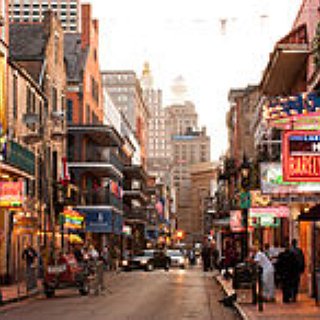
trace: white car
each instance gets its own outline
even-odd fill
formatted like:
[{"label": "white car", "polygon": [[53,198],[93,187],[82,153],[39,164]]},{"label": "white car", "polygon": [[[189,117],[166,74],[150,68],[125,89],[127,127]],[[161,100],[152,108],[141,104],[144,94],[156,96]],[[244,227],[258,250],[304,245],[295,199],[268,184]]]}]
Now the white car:
[{"label": "white car", "polygon": [[170,258],[171,263],[170,266],[173,267],[179,267],[183,269],[186,267],[186,258],[180,250],[176,249],[169,249],[166,251],[166,255]]}]

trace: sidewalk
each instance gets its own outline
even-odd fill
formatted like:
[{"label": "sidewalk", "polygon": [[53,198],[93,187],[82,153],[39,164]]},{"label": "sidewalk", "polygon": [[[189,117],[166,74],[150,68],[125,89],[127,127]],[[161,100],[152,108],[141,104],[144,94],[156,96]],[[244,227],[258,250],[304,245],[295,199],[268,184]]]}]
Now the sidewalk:
[{"label": "sidewalk", "polygon": [[[6,305],[12,303],[21,301],[29,298],[34,297],[42,293],[43,293],[42,280],[38,280],[37,284],[37,288],[31,291],[32,292],[27,292],[25,282],[19,284],[15,284],[4,286],[6,285],[0,285],[0,305]],[[104,282],[107,291],[110,283],[116,279],[120,272],[116,271],[104,271]]]},{"label": "sidewalk", "polygon": [[[298,300],[296,303],[284,304],[282,302],[282,294],[280,290],[277,290],[276,295],[276,303],[263,303],[263,311],[258,311],[258,306],[247,303],[240,303],[236,302],[234,305],[243,319],[248,320],[262,319],[283,320],[288,319],[292,320],[313,319],[320,319],[320,306],[316,306],[314,300],[305,294],[298,294]],[[219,274],[216,278],[218,282],[222,287],[227,295],[229,295],[235,292],[232,286],[232,280],[226,280]]]},{"label": "sidewalk", "polygon": [[0,294],[2,299],[0,299],[0,305],[6,304],[23,300],[36,295],[40,293],[42,284],[40,280],[38,280],[37,284],[37,288],[29,292],[27,292],[25,282],[17,284],[7,285],[8,286],[0,285]]}]

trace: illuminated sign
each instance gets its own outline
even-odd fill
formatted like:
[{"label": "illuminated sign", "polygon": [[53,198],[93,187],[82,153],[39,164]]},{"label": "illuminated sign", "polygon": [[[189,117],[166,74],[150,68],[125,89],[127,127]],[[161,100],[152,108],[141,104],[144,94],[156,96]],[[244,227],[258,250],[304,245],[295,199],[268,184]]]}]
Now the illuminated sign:
[{"label": "illuminated sign", "polygon": [[249,217],[252,218],[257,217],[259,218],[267,216],[269,217],[276,218],[288,218],[290,214],[290,211],[288,207],[286,206],[280,206],[278,207],[268,207],[254,208],[250,208],[249,211]]},{"label": "illuminated sign", "polygon": [[[260,182],[261,190],[263,194],[287,194],[310,193],[320,193],[320,183],[310,182],[293,182],[283,181],[282,164],[279,162],[275,162],[271,163],[268,162],[260,164]],[[251,206],[254,207],[254,205]]]},{"label": "illuminated sign", "polygon": [[15,207],[21,207],[24,200],[24,184],[22,180],[19,181],[1,181],[0,184],[0,207],[8,207],[6,208]]},{"label": "illuminated sign", "polygon": [[318,92],[311,92],[307,93],[305,92],[294,96],[280,97],[276,97],[267,101],[263,107],[263,117],[268,121],[271,126],[278,127],[284,129],[291,129],[294,122],[294,128],[307,129],[309,130],[319,128],[320,104],[320,96]]},{"label": "illuminated sign", "polygon": [[297,182],[301,181],[310,182],[320,182],[320,131],[288,131],[283,134],[282,142],[283,168],[283,177],[284,181],[288,181]]},{"label": "illuminated sign", "polygon": [[234,211],[230,211],[230,228],[232,232],[241,232],[245,231],[245,228],[243,224],[242,217],[242,211],[240,210],[232,210]]},{"label": "illuminated sign", "polygon": [[262,216],[260,217],[254,217],[249,219],[249,224],[250,226],[255,228],[262,227],[279,227],[280,225],[280,219],[278,218],[273,217],[269,216]]},{"label": "illuminated sign", "polygon": [[63,223],[63,227],[66,229],[71,229],[75,230],[82,229],[83,227],[84,218],[80,213],[76,211],[71,208],[65,208],[63,212],[63,213],[60,214],[61,223]]}]

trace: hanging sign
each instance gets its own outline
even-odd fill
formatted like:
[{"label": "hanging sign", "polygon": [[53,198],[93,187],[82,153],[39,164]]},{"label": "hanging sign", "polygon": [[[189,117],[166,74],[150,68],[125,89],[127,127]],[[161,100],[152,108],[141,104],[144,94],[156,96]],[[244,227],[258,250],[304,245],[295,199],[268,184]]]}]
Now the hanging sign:
[{"label": "hanging sign", "polygon": [[24,199],[24,184],[22,180],[18,181],[0,181],[0,207],[4,207],[8,208],[13,207],[18,207],[22,206]]},{"label": "hanging sign", "polygon": [[283,171],[283,180],[291,182],[320,182],[320,131],[288,131],[283,134],[282,141]]},{"label": "hanging sign", "polygon": [[65,208],[63,212],[60,215],[60,223],[64,225],[63,226],[65,229],[78,230],[83,228],[84,217],[78,212],[74,210],[71,208]]}]

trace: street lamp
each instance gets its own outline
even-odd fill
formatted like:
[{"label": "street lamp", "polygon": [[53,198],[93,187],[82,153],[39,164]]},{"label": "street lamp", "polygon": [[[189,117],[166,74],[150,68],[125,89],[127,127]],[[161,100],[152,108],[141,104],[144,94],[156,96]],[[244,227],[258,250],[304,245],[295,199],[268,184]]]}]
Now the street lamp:
[{"label": "street lamp", "polygon": [[240,206],[242,210],[242,214],[244,222],[245,233],[244,254],[245,259],[248,255],[248,242],[249,238],[248,223],[248,208],[249,210],[251,204],[250,191],[250,174],[251,166],[245,154],[244,153],[242,163],[240,167],[241,179],[241,188],[242,190],[240,198],[241,200]]}]

